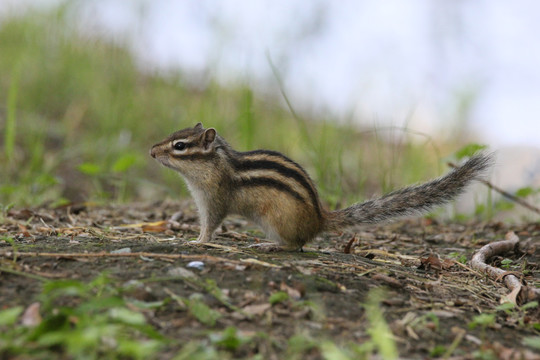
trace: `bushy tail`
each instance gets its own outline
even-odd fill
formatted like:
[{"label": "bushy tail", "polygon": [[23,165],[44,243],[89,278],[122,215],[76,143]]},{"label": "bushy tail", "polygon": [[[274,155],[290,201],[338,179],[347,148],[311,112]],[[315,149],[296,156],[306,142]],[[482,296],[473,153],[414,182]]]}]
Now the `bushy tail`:
[{"label": "bushy tail", "polygon": [[492,156],[488,154],[479,154],[472,157],[460,167],[454,169],[446,175],[423,184],[415,185],[394,191],[380,198],[353,205],[347,208],[328,213],[325,230],[336,230],[363,223],[378,223],[406,216],[419,215],[437,206],[447,203],[458,195],[473,181],[483,177],[492,162]]}]

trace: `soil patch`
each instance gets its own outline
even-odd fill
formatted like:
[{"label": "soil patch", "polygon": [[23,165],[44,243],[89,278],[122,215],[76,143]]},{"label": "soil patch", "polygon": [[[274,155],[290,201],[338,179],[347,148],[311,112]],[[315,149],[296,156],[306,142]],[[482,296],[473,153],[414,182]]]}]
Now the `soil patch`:
[{"label": "soil patch", "polygon": [[[445,224],[425,219],[410,220],[383,226],[365,226],[352,231],[320,237],[299,252],[264,253],[248,246],[263,241],[260,230],[240,218],[227,219],[212,244],[195,245],[189,242],[198,236],[197,216],[191,203],[164,203],[102,206],[81,205],[55,209],[13,209],[4,214],[0,227],[0,302],[0,310],[17,305],[30,306],[42,291],[43,279],[76,279],[88,281],[105,272],[117,283],[135,282],[139,285],[128,296],[147,302],[169,299],[162,307],[144,313],[148,322],[164,335],[177,341],[159,355],[165,358],[171,357],[189,343],[209,343],[209,334],[233,327],[250,342],[223,351],[235,358],[249,358],[258,355],[266,359],[298,358],[320,359],[330,344],[347,350],[350,344],[372,343],[373,322],[366,310],[371,289],[384,289],[378,303],[396,343],[401,358],[425,358],[448,355],[458,358],[472,358],[485,354],[498,359],[510,351],[533,358],[535,349],[523,343],[522,338],[540,336],[540,311],[537,305],[527,310],[495,311],[508,291],[502,282],[491,280],[469,268],[467,264],[475,250],[488,243],[503,239],[507,232],[514,231],[520,238],[522,252],[491,260],[491,264],[519,273],[529,286],[540,287],[540,223],[513,225],[502,223]],[[176,297],[189,298],[195,294],[219,315],[214,323],[202,321],[176,301]],[[495,314],[495,321],[487,325],[473,326],[479,314]]]}]

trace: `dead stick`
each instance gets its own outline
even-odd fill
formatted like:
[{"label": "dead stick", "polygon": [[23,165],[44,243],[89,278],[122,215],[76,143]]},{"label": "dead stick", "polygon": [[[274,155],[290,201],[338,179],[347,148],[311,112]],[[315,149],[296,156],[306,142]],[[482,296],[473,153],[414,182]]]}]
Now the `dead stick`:
[{"label": "dead stick", "polygon": [[[104,252],[92,253],[51,253],[43,252],[45,253],[31,252],[17,252],[17,257],[51,257],[74,258],[87,258],[110,257],[142,257],[173,259],[198,260],[205,260],[211,262],[226,262],[239,263],[238,261],[229,259],[206,255],[197,255],[175,254],[152,253],[146,252],[122,253],[108,253]],[[4,251],[0,253],[0,257],[10,257],[14,253]]]},{"label": "dead stick", "polygon": [[[478,181],[479,181],[487,186],[491,189],[498,192],[505,197],[519,204],[524,207],[537,213],[540,214],[540,208],[537,207],[514,195],[510,193],[509,193],[488,181],[484,179],[478,179]],[[457,168],[458,167],[455,163],[449,162],[448,165],[453,168]]]},{"label": "dead stick", "polygon": [[28,273],[16,270],[3,267],[0,267],[0,274],[1,272],[10,273],[16,275],[27,277],[35,280],[44,281],[48,280],[48,279],[42,276],[30,273]]},{"label": "dead stick", "polygon": [[528,289],[522,286],[521,281],[513,274],[502,269],[496,268],[486,264],[487,259],[495,255],[509,252],[513,250],[519,242],[519,238],[512,231],[506,234],[506,240],[491,243],[480,248],[473,256],[471,260],[471,267],[486,274],[495,281],[502,279],[504,279],[505,284],[512,292],[516,291],[516,296],[522,289],[526,290],[522,295],[524,301],[537,299],[540,298],[540,292],[535,289]]}]

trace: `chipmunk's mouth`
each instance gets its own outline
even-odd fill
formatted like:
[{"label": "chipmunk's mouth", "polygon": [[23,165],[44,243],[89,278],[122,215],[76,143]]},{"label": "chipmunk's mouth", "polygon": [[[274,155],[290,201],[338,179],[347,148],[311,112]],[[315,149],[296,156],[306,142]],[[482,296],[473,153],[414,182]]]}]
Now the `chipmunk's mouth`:
[{"label": "chipmunk's mouth", "polygon": [[168,155],[158,154],[158,150],[156,146],[155,146],[151,148],[149,152],[150,156],[163,165],[170,168],[173,168],[171,164],[169,162]]},{"label": "chipmunk's mouth", "polygon": [[167,156],[166,155],[164,156],[153,156],[159,163],[167,167],[176,171],[178,171],[178,169],[173,166],[170,162]]}]

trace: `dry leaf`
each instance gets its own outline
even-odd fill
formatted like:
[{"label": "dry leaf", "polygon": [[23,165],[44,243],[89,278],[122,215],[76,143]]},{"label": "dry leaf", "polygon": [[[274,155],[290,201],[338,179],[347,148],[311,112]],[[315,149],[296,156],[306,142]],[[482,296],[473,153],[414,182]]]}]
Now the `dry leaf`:
[{"label": "dry leaf", "polygon": [[455,265],[455,261],[451,259],[444,259],[442,262],[442,267],[444,270],[448,270],[449,269]]},{"label": "dry leaf", "polygon": [[22,325],[29,327],[34,327],[40,324],[42,320],[42,318],[39,312],[40,308],[40,302],[36,302],[27,307],[21,318],[21,321]]},{"label": "dry leaf", "polygon": [[29,209],[15,210],[14,211],[13,209],[8,212],[8,216],[19,220],[27,220],[32,217],[35,216],[35,213]]},{"label": "dry leaf", "polygon": [[532,353],[531,351],[521,348],[511,348],[504,346],[498,342],[494,342],[492,348],[497,353],[498,359],[505,360],[540,360],[540,355]]},{"label": "dry leaf", "polygon": [[438,257],[432,254],[433,255],[430,255],[426,258],[420,258],[421,265],[419,267],[420,269],[431,270],[429,269],[441,270],[443,269],[443,265]]},{"label": "dry leaf", "polygon": [[144,230],[142,231],[146,231],[144,229],[151,229],[147,231],[148,232],[163,232],[161,231],[151,231],[152,228],[153,229],[159,229],[164,227],[166,228],[165,230],[169,229],[168,228],[168,221],[166,220],[160,220],[162,221],[151,222],[147,222],[131,224],[127,224],[114,227],[114,229],[119,230],[123,229],[140,228]]},{"label": "dry leaf", "polygon": [[167,231],[169,229],[166,222],[162,222],[165,224],[160,224],[156,225],[152,224],[146,224],[141,226],[141,228],[143,232],[160,233]]},{"label": "dry leaf", "polygon": [[25,226],[21,224],[18,224],[18,225],[20,232],[16,235],[23,237],[32,237],[32,236]]},{"label": "dry leaf", "polygon": [[260,315],[267,311],[267,310],[271,308],[271,304],[269,303],[265,303],[261,304],[257,304],[245,306],[242,310],[246,313],[250,315]]},{"label": "dry leaf", "polygon": [[295,299],[293,300],[298,300],[302,298],[302,289],[298,289],[291,287],[286,284],[282,282],[280,285],[280,290],[283,291],[287,292],[290,298]]},{"label": "dry leaf", "polygon": [[348,242],[345,247],[344,249],[344,253],[349,254],[351,253],[352,246],[354,243],[356,239],[356,236],[353,236]]}]

